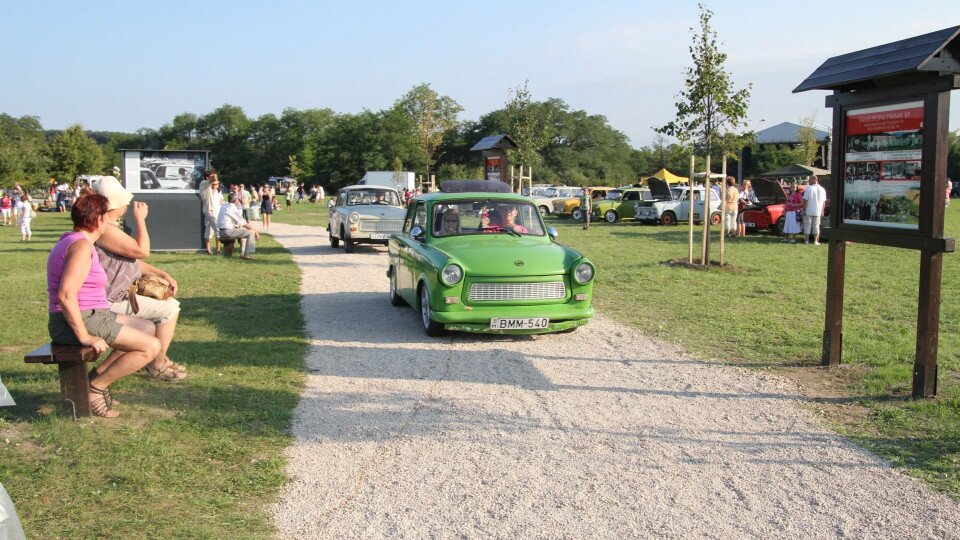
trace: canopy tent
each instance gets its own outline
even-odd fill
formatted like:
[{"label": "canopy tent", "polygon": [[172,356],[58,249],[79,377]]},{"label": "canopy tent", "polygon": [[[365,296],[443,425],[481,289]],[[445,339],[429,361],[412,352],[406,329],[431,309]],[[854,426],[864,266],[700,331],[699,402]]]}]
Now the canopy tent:
[{"label": "canopy tent", "polygon": [[688,181],[688,177],[679,176],[671,172],[664,168],[651,175],[649,175],[645,178],[657,178],[666,182],[669,184],[674,184]]},{"label": "canopy tent", "polygon": [[793,164],[781,168],[774,171],[766,172],[757,176],[761,177],[772,178],[797,177],[804,177],[813,175],[822,176],[826,176],[832,173],[828,170],[805,165]]}]

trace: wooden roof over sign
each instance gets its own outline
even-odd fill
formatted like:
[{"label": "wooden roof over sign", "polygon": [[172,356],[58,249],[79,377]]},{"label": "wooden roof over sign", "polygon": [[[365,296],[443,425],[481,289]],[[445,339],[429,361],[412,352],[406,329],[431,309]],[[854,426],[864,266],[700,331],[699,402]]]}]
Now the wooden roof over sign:
[{"label": "wooden roof over sign", "polygon": [[502,134],[498,134],[485,137],[478,142],[469,150],[474,151],[479,151],[495,149],[506,150],[512,149],[517,147],[516,143],[508,135]]},{"label": "wooden roof over sign", "polygon": [[830,58],[796,88],[793,93],[816,89],[845,91],[872,86],[868,81],[928,72],[934,74],[960,73],[960,25],[934,32]]}]

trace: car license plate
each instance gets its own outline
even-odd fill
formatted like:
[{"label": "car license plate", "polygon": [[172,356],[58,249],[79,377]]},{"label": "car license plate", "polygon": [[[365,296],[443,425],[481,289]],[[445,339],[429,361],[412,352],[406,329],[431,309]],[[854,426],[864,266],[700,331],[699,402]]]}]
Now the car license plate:
[{"label": "car license plate", "polygon": [[751,222],[745,222],[745,226],[748,227],[752,228],[756,228],[756,224]]},{"label": "car license plate", "polygon": [[372,234],[371,235],[371,239],[378,240],[384,240],[389,239],[390,235],[389,234],[379,233],[374,233]]},{"label": "car license plate", "polygon": [[545,317],[537,318],[492,318],[490,321],[490,329],[495,330],[521,330],[544,329],[548,327],[549,323],[549,319]]}]

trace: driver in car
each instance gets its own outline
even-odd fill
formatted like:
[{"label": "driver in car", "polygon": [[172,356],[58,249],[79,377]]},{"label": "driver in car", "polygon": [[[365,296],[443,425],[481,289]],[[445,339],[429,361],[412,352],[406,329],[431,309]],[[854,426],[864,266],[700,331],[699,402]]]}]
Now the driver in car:
[{"label": "driver in car", "polygon": [[500,213],[504,222],[502,227],[509,229],[517,233],[528,233],[527,228],[516,222],[519,214],[519,209],[514,205],[502,205],[500,208]]}]

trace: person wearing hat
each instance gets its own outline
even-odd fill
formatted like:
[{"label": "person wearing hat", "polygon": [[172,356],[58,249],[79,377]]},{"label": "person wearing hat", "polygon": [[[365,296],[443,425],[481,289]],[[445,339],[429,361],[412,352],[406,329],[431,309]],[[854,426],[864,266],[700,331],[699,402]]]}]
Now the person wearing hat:
[{"label": "person wearing hat", "polygon": [[[162,301],[137,294],[135,300],[136,312],[130,298],[130,286],[143,276],[158,276],[169,282],[174,296],[178,291],[177,282],[171,275],[143,261],[150,254],[150,240],[146,222],[149,207],[144,202],[133,202],[133,217],[136,223],[137,237],[133,238],[120,228],[119,220],[126,212],[133,199],[133,194],[124,188],[114,176],[103,176],[91,181],[91,189],[107,198],[109,205],[107,216],[109,226],[95,244],[96,249],[107,276],[107,293],[111,312],[132,316],[152,322],[155,327],[155,334],[160,343],[160,352],[146,367],[146,376],[158,380],[179,380],[186,377],[186,368],[168,358],[167,352],[174,335],[180,310],[180,302],[173,297]],[[91,374],[104,372],[119,355],[115,350],[106,360],[93,370]]]}]

